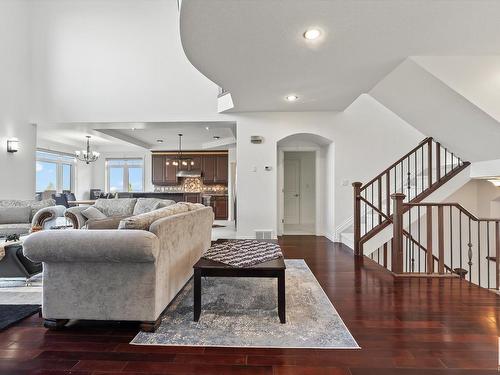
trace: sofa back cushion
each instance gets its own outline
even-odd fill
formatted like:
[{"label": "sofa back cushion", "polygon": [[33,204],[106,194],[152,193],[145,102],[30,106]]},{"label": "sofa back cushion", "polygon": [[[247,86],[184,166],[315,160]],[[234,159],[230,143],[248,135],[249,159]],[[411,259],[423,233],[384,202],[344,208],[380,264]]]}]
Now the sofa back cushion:
[{"label": "sofa back cushion", "polygon": [[161,218],[189,211],[188,205],[182,203],[178,203],[173,205],[155,210],[147,213],[141,214],[124,219],[119,223],[118,229],[129,229],[148,230],[152,223]]},{"label": "sofa back cushion", "polygon": [[92,219],[96,220],[103,219],[107,218],[107,216],[101,212],[101,211],[96,208],[92,206],[90,206],[80,212],[86,218],[89,220]]},{"label": "sofa back cushion", "polygon": [[31,209],[28,205],[23,207],[0,207],[0,224],[14,224],[29,223],[30,221]]},{"label": "sofa back cushion", "polygon": [[31,221],[35,214],[40,210],[47,207],[55,206],[55,200],[51,199],[40,200],[42,201],[28,200],[0,200],[0,207],[30,207],[31,209],[29,221]]},{"label": "sofa back cushion", "polygon": [[135,206],[133,211],[133,215],[137,215],[149,212],[154,210],[160,208],[160,199],[152,198],[138,198]]},{"label": "sofa back cushion", "polygon": [[115,199],[98,199],[94,206],[96,208],[108,217],[113,216],[132,216],[137,199],[135,198],[117,198]]}]

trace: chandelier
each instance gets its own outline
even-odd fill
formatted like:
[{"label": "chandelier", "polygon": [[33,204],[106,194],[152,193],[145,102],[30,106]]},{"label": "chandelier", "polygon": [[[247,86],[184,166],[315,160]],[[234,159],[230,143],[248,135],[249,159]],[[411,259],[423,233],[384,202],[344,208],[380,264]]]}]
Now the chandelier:
[{"label": "chandelier", "polygon": [[182,150],[182,140],[183,134],[178,134],[179,140],[179,149],[176,156],[172,158],[167,159],[166,161],[166,165],[168,165],[172,164],[174,166],[178,166],[180,165],[185,166],[189,166],[187,165],[193,166],[194,162],[192,158],[187,157],[183,157]]},{"label": "chandelier", "polygon": [[91,152],[90,147],[90,140],[91,136],[86,136],[87,140],[86,145],[86,150],[79,151],[75,151],[75,155],[76,159],[77,159],[86,163],[87,164],[91,164],[89,163],[94,162],[99,158],[100,154],[101,153],[94,151]]}]

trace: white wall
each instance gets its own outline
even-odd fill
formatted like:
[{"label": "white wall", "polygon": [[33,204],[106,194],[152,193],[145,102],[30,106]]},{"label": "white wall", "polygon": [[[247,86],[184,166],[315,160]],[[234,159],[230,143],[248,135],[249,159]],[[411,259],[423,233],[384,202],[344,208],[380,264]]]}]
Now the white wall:
[{"label": "white wall", "polygon": [[[0,48],[2,52],[0,60],[0,171],[2,175],[2,182],[0,186],[0,199],[33,199],[35,192],[35,159],[36,127],[30,124],[29,102],[30,84],[30,64],[28,6],[27,0],[5,0],[0,2]],[[12,154],[7,152],[7,139],[17,137],[20,142],[20,151]]]},{"label": "white wall", "polygon": [[33,92],[35,116],[45,125],[61,122],[121,122],[166,121],[174,115],[191,115],[217,113],[217,86],[207,79],[190,64],[185,56],[180,42],[179,25],[179,14],[176,0],[150,0],[146,1],[130,0],[74,0],[70,1],[52,0],[38,0],[32,2],[32,44],[35,84]]},{"label": "white wall", "polygon": [[[352,188],[351,183],[358,180],[366,182],[421,141],[424,136],[368,95],[361,95],[344,113],[333,112],[255,113],[238,114],[232,117],[237,121],[238,199],[238,236],[243,237],[254,236],[254,229],[270,229],[277,233],[277,142],[290,135],[300,133],[310,133],[319,135],[331,140],[330,151],[326,158],[331,173],[327,177],[326,190],[327,204],[329,208],[322,233],[333,238],[336,226],[352,217]],[[265,141],[261,144],[250,144],[250,135],[262,135]],[[265,171],[264,166],[271,166],[271,171]],[[344,187],[343,182],[348,182]]]},{"label": "white wall", "polygon": [[495,218],[500,217],[500,201],[500,188],[495,186],[486,180],[474,179],[466,184],[445,200],[445,202],[455,202],[461,204],[466,209],[479,218]]}]

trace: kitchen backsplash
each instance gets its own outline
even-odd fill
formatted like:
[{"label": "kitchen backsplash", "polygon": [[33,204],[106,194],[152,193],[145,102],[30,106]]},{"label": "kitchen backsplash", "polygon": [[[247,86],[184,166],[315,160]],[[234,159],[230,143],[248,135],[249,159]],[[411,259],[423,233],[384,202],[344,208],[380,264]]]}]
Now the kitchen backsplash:
[{"label": "kitchen backsplash", "polygon": [[154,192],[170,192],[174,193],[178,192],[195,193],[227,193],[227,185],[204,185],[201,178],[191,177],[189,178],[185,178],[181,180],[181,184],[174,186],[154,186]]}]

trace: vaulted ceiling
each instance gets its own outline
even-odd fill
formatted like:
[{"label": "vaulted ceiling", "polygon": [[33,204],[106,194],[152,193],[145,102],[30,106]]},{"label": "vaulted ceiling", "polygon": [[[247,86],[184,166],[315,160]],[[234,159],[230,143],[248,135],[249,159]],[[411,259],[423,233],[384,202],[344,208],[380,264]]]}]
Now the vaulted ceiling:
[{"label": "vaulted ceiling", "polygon": [[[242,0],[183,0],[180,17],[181,39],[187,57],[196,68],[215,83],[231,92],[235,106],[234,111],[306,111],[343,110],[359,95],[366,92],[409,56],[500,55],[500,2],[495,0],[473,0],[437,1],[390,0],[376,1],[268,0],[264,1]],[[310,27],[321,29],[321,36],[312,42],[303,38],[303,32]],[[298,95],[299,101],[287,102],[284,97],[290,94]]]}]

